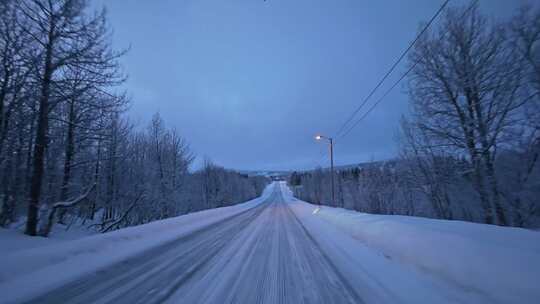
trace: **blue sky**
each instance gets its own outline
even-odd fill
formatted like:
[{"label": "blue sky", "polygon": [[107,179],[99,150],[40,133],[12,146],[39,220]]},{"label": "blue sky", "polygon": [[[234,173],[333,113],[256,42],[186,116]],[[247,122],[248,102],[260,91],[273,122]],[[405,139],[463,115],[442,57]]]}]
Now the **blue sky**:
[{"label": "blue sky", "polygon": [[[304,169],[327,164],[327,159],[320,156],[325,146],[313,140],[314,133],[335,134],[349,114],[371,90],[416,35],[420,22],[429,20],[444,1],[420,0],[403,1],[393,0],[370,1],[364,0],[234,0],[224,1],[164,0],[146,1],[124,0],[98,0],[91,3],[96,7],[106,6],[110,23],[114,31],[113,43],[116,48],[132,47],[122,61],[129,78],[125,86],[134,101],[128,116],[143,126],[158,110],[169,126],[174,127],[189,141],[194,152],[200,157],[207,156],[222,166],[239,169]],[[397,154],[396,134],[400,117],[408,110],[406,88],[401,84],[375,110],[346,137],[336,143],[336,164],[343,164],[391,158]],[[492,18],[506,18],[527,1],[480,0],[480,10]],[[405,60],[382,87],[380,94],[399,77],[406,64]],[[449,5],[464,5],[470,2],[454,0]]]}]

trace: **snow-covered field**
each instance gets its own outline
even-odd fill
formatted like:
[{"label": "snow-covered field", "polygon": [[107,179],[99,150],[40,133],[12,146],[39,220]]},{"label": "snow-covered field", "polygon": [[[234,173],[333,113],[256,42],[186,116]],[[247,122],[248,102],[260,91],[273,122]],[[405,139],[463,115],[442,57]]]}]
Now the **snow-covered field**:
[{"label": "snow-covered field", "polygon": [[377,303],[537,303],[540,296],[540,232],[453,221],[432,220],[412,217],[371,215],[335,208],[315,206],[295,199],[284,183],[273,183],[265,191],[262,197],[240,205],[204,211],[104,234],[84,237],[73,241],[54,241],[48,246],[43,239],[32,239],[1,230],[0,244],[11,244],[9,250],[2,248],[0,255],[0,303],[16,303],[34,298],[34,303],[70,302],[72,296],[83,302],[139,302],[144,303],[166,299],[170,302],[192,299],[202,303],[249,302],[272,303],[278,301],[287,303],[314,302]]}]

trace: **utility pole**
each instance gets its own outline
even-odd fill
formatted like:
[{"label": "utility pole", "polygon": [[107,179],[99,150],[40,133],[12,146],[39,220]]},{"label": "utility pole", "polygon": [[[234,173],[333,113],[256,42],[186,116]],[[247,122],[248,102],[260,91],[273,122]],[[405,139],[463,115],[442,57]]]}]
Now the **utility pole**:
[{"label": "utility pole", "polygon": [[329,142],[330,155],[331,169],[331,189],[332,205],[336,207],[335,200],[335,194],[334,175],[334,165],[333,146],[333,139],[332,137],[328,137],[321,135],[316,135],[315,138],[316,140],[327,139]]},{"label": "utility pole", "polygon": [[328,138],[330,143],[330,151],[331,169],[331,183],[332,191],[331,189],[332,199],[332,203],[334,207],[336,207],[335,196],[334,176],[334,166],[333,147],[333,138],[329,137],[331,138]]}]

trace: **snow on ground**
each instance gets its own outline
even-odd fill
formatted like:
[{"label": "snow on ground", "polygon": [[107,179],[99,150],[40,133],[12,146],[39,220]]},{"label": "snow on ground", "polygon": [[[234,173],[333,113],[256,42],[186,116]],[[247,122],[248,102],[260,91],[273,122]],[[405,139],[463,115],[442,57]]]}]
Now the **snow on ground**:
[{"label": "snow on ground", "polygon": [[[233,292],[232,296],[251,291],[260,294],[266,292],[248,286],[252,281],[261,280],[262,284],[280,286],[290,291],[301,282],[322,283],[313,291],[322,293],[329,274],[333,275],[333,280],[368,303],[536,303],[540,297],[540,232],[455,221],[434,220],[414,217],[374,215],[336,208],[315,206],[295,199],[284,182],[271,184],[260,198],[234,206],[203,211],[152,223],[65,242],[58,240],[48,247],[43,238],[30,238],[0,230],[0,244],[10,244],[9,250],[0,250],[0,294],[9,296],[12,302],[38,295],[69,283],[77,283],[77,278],[115,280],[113,268],[111,274],[101,271],[111,265],[125,265],[129,271],[136,270],[138,263],[130,265],[128,258],[134,256],[153,257],[153,251],[170,248],[150,264],[140,267],[154,276],[136,276],[123,287],[128,289],[139,282],[154,282],[158,289],[163,289],[186,274],[181,265],[203,265],[200,272],[193,274],[202,281],[193,280],[187,293],[174,284],[180,300],[189,294],[197,298],[208,293],[208,286],[214,286],[212,293],[218,294],[219,285],[222,293]],[[314,276],[322,266],[326,265],[327,274]],[[234,291],[228,287],[234,282],[240,290]],[[272,208],[265,205],[257,208],[264,201],[271,203]],[[138,291],[145,293],[145,286],[139,285]],[[262,266],[264,260],[277,263]],[[180,237],[193,234],[186,242]],[[307,275],[306,269],[313,269],[312,275]],[[194,286],[199,286],[198,293],[193,293]],[[310,266],[299,269],[293,265]],[[208,285],[209,277],[216,281]],[[283,280],[276,282],[265,277]],[[234,221],[224,221],[235,216]],[[290,279],[299,277],[306,280]]]},{"label": "snow on ground", "polygon": [[[313,221],[313,218],[321,219],[337,229],[391,260],[414,267],[422,272],[443,280],[473,294],[482,294],[496,303],[537,303],[540,298],[540,245],[540,232],[518,228],[503,227],[458,221],[447,221],[405,216],[367,214],[339,208],[323,207],[316,213],[317,206],[295,199],[288,188],[282,192],[292,201],[291,207],[304,222]],[[318,225],[312,224],[311,229],[316,230]],[[326,231],[320,231],[321,237],[325,236]],[[370,267],[369,263],[364,263],[364,267]]]},{"label": "snow on ground", "polygon": [[[28,297],[30,292],[36,294],[58,287],[79,277],[143,252],[149,249],[177,239],[192,232],[217,223],[256,206],[266,199],[273,192],[273,185],[267,187],[261,197],[244,203],[232,206],[196,212],[190,214],[106,233],[90,236],[67,242],[56,242],[45,246],[43,238],[37,237],[33,240],[28,240],[26,236],[15,236],[10,232],[1,232],[0,237],[8,240],[0,240],[0,244],[12,244],[12,250],[0,250],[0,294],[9,294],[12,298],[16,298],[17,294]],[[25,286],[32,286],[31,291]],[[21,250],[16,248],[28,248]]]},{"label": "snow on ground", "polygon": [[54,225],[53,229],[48,238],[40,237],[31,237],[24,234],[25,218],[21,218],[19,222],[12,224],[9,229],[0,228],[0,249],[0,259],[7,255],[11,255],[16,251],[55,244],[60,242],[69,241],[92,235],[96,233],[79,224],[74,224],[67,230],[65,225],[59,224]]}]

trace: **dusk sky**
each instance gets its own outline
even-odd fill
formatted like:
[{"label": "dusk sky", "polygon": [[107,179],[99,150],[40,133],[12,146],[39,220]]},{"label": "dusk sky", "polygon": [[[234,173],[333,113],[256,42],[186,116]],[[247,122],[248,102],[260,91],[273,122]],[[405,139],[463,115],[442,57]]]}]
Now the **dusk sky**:
[{"label": "dusk sky", "polygon": [[[383,1],[351,0],[327,1],[319,0],[233,0],[229,1],[193,0],[165,0],[147,1],[121,0],[109,1],[94,1],[96,7],[107,6],[109,23],[114,30],[113,44],[116,49],[132,47],[122,61],[129,78],[125,86],[133,100],[129,116],[140,125],[146,125],[153,114],[159,112],[168,126],[174,127],[190,144],[195,154],[200,157],[207,156],[218,164],[229,168],[255,170],[306,169],[327,165],[328,161],[320,152],[327,146],[312,139],[317,132],[333,136],[350,114],[362,101],[414,38],[422,21],[428,21],[442,4],[443,0]],[[363,121],[346,137],[336,142],[335,152],[337,165],[392,158],[397,154],[396,134],[400,118],[408,110],[405,80]],[[481,11],[493,18],[506,18],[527,1],[497,0],[480,0]],[[375,101],[404,71],[407,61],[403,61],[370,102]],[[451,6],[468,4],[468,1],[450,1]]]}]

